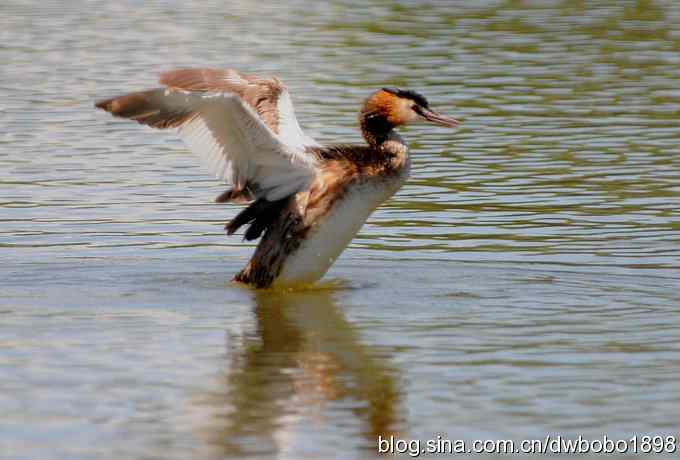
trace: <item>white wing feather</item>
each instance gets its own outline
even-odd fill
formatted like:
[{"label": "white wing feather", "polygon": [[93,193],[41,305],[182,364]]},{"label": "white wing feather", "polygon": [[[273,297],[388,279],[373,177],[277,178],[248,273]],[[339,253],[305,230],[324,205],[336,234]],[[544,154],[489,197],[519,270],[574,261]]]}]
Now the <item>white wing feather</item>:
[{"label": "white wing feather", "polygon": [[199,155],[203,161],[216,176],[240,189],[248,183],[256,187],[258,195],[271,201],[280,199],[305,188],[316,173],[316,160],[305,152],[305,146],[318,144],[303,133],[295,118],[288,93],[281,93],[278,106],[280,125],[278,137],[268,128],[257,114],[236,95],[231,93],[206,93],[164,90],[163,103],[169,111],[190,112],[196,114],[179,127],[179,133],[191,151]]},{"label": "white wing feather", "polygon": [[292,148],[304,150],[304,146],[320,146],[315,140],[304,133],[299,125],[295,114],[290,95],[287,90],[283,90],[279,96],[277,103],[278,114],[279,118],[278,137],[282,142]]}]

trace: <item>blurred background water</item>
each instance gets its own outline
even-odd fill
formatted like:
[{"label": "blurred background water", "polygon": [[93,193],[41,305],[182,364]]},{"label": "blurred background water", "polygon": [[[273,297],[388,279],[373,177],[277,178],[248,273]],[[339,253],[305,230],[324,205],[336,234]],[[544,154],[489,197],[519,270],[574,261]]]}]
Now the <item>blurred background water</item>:
[{"label": "blurred background water", "polygon": [[[600,1],[291,1],[286,3],[169,1],[4,1],[0,5],[0,414],[0,455],[3,459],[372,458],[377,434],[406,438],[521,439],[547,435],[629,437],[635,434],[679,434],[680,426],[680,9],[674,0]],[[438,109],[466,120],[457,133],[420,125],[404,132],[412,147],[413,177],[397,196],[377,211],[328,274],[323,289],[294,293],[256,293],[228,281],[246,263],[253,246],[225,236],[222,226],[239,208],[211,203],[224,187],[210,178],[175,136],[111,118],[92,109],[94,99],[154,86],[159,71],[182,66],[232,67],[251,73],[279,75],[289,86],[302,125],[320,142],[359,141],[355,115],[360,100],[376,88],[387,85],[416,88]]]}]

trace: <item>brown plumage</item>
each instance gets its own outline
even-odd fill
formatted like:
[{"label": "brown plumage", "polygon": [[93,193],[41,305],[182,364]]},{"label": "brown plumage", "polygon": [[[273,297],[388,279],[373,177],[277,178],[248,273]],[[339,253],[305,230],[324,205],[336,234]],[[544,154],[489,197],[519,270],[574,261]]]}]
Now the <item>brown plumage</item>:
[{"label": "brown plumage", "polygon": [[161,75],[158,83],[171,89],[195,92],[230,92],[236,94],[246,103],[253,108],[264,122],[277,135],[279,122],[277,106],[278,98],[285,88],[279,79],[275,77],[264,79],[239,73],[231,69],[216,69],[202,68],[200,69],[180,69],[166,72]]},{"label": "brown plumage", "polygon": [[372,210],[396,191],[405,180],[409,172],[408,149],[394,128],[420,118],[445,126],[454,127],[458,122],[431,110],[425,98],[415,92],[389,88],[378,90],[366,99],[359,113],[359,122],[366,145],[341,144],[324,147],[304,135],[297,124],[286,88],[276,77],[267,79],[244,75],[230,69],[184,69],[163,73],[160,78],[161,88],[138,92],[97,102],[96,106],[118,116],[157,128],[178,128],[193,150],[207,150],[207,157],[218,174],[232,183],[232,187],[217,197],[215,202],[250,203],[224,227],[229,235],[246,226],[245,240],[261,238],[254,255],[246,266],[234,279],[257,287],[313,281],[321,277],[358,230]]},{"label": "brown plumage", "polygon": [[[143,124],[159,129],[176,128],[192,119],[196,114],[190,110],[177,110],[163,105],[162,101],[168,92],[177,92],[214,93],[229,92],[237,95],[254,110],[271,131],[278,135],[279,121],[277,106],[279,96],[286,88],[277,78],[265,79],[243,74],[231,69],[220,69],[199,68],[195,69],[178,69],[162,73],[158,81],[164,88],[137,92],[114,98],[98,101],[94,106],[109,112],[114,116],[131,119]],[[248,189],[248,184],[244,184],[243,188],[234,187],[224,192],[215,199],[216,202],[245,203],[252,200],[253,196]]]},{"label": "brown plumage", "polygon": [[162,90],[157,89],[132,93],[122,96],[105,100],[99,101],[95,104],[96,107],[105,110],[118,117],[132,119],[140,123],[159,129],[172,128],[177,127],[189,120],[193,115],[192,111],[184,110],[172,110],[162,107],[161,102],[163,97]]}]

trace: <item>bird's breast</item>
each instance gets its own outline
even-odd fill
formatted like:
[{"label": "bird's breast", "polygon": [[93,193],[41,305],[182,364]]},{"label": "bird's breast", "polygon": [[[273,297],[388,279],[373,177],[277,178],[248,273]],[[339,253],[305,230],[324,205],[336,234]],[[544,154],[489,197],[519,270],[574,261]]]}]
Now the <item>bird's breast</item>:
[{"label": "bird's breast", "polygon": [[297,250],[289,255],[284,263],[279,276],[274,283],[281,285],[313,283],[322,277],[358,232],[373,211],[396,192],[403,184],[408,176],[409,165],[407,163],[398,173],[390,176],[361,181],[347,186],[341,197],[337,199],[329,210],[313,222]]}]

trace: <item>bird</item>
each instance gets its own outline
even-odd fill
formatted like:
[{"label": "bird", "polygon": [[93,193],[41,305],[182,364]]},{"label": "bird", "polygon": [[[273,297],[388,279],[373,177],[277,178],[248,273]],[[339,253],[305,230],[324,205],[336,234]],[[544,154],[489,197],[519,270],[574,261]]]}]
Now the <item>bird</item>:
[{"label": "bird", "polygon": [[245,226],[245,241],[259,240],[253,255],[233,280],[257,288],[288,288],[313,284],[324,276],[376,208],[397,192],[409,177],[411,166],[408,146],[396,128],[421,120],[449,128],[456,128],[460,121],[435,111],[424,96],[414,90],[385,87],[374,91],[364,100],[358,113],[359,125],[365,143],[322,145],[303,132],[296,118],[290,94],[281,80],[275,76],[265,77],[245,74],[231,68],[182,68],[161,73],[158,87],[97,101],[94,106],[119,117],[160,129],[175,129],[190,150],[199,156],[214,175],[230,187],[214,200],[218,203],[247,204],[224,226],[228,236]]}]

